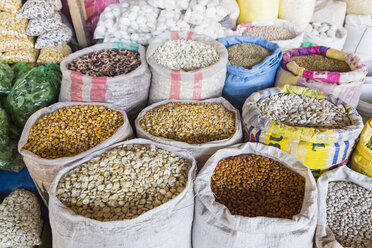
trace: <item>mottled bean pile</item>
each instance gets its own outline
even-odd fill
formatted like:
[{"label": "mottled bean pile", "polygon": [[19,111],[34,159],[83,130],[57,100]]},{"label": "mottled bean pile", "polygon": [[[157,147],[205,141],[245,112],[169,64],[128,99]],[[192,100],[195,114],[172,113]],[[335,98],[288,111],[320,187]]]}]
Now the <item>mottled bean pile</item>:
[{"label": "mottled bean pile", "polygon": [[223,159],[218,162],[211,179],[211,189],[215,196],[216,201],[226,206],[233,215],[239,215],[247,217],[253,217],[262,216],[276,218],[286,218],[290,219],[295,215],[300,213],[303,203],[305,188],[305,179],[273,159],[253,154],[244,154]]},{"label": "mottled bean pile", "polygon": [[287,40],[292,39],[296,36],[290,32],[286,29],[282,27],[278,26],[258,26],[250,28],[243,32],[243,35],[256,36],[262,37],[270,41]]},{"label": "mottled bean pile", "polygon": [[372,192],[356,184],[348,182],[330,182],[329,185],[327,197],[327,224],[334,234],[337,240],[343,247],[362,248],[368,248],[372,247]]},{"label": "mottled bean pile", "polygon": [[297,65],[311,71],[319,71],[340,72],[347,72],[351,71],[350,66],[344,61],[326,57],[321,55],[315,54],[310,54],[312,55],[296,56],[291,57],[291,60],[296,62]]},{"label": "mottled bean pile", "polygon": [[28,191],[23,189],[17,189],[10,194],[0,205],[0,247],[4,248],[7,247],[34,247],[41,244],[41,240],[40,236],[42,229],[41,213],[38,201],[35,195]]},{"label": "mottled bean pile", "polygon": [[290,94],[277,94],[260,100],[257,104],[259,110],[262,116],[274,121],[276,121],[291,126],[296,126],[320,128],[327,128],[332,129],[343,128],[352,125],[344,106],[342,105],[336,105],[325,99],[317,99],[306,96],[294,94]]},{"label": "mottled bean pile", "polygon": [[184,40],[170,40],[158,47],[152,56],[155,61],[160,64],[171,69],[176,69],[186,71],[190,71],[210,66],[214,64],[218,61],[220,57],[215,47],[212,45],[204,42],[191,40]]},{"label": "mottled bean pile", "polygon": [[188,173],[191,167],[191,163],[187,160],[171,152],[158,148],[152,145],[129,144],[131,145],[123,145],[110,150],[82,165],[68,172],[59,180],[56,193],[58,199],[77,214],[100,221],[110,221],[128,219],[132,219],[152,209],[165,203],[174,198],[183,191],[187,184],[188,178]]},{"label": "mottled bean pile", "polygon": [[237,45],[231,46],[227,48],[228,52],[228,56],[229,62],[233,65],[241,66],[245,68],[250,69],[255,65],[259,64],[260,63],[267,57],[271,55],[272,53],[271,51],[261,46],[250,43],[242,43]]},{"label": "mottled bean pile", "polygon": [[123,115],[120,112],[112,110],[103,106],[77,105],[62,108],[43,116],[35,122],[30,131],[27,142],[23,148],[30,151],[43,158],[50,159],[73,156],[88,150],[99,144],[114,134],[119,127],[123,125],[124,121]]},{"label": "mottled bean pile", "polygon": [[185,142],[191,144],[200,144],[212,141],[230,138],[236,132],[235,121],[236,115],[227,109],[222,104],[214,103],[169,103],[155,108],[147,112],[140,121],[139,123],[143,130],[155,136]]},{"label": "mottled bean pile", "polygon": [[67,69],[78,72],[82,73],[82,74],[94,77],[112,77],[120,75],[129,73],[137,68],[141,65],[141,61],[139,52],[135,51],[126,50],[118,49],[104,49],[106,50],[95,51],[91,53],[83,55],[77,58],[73,59],[70,63],[66,65]]},{"label": "mottled bean pile", "polygon": [[366,147],[370,149],[371,151],[372,149],[372,136],[369,141],[366,145]]}]

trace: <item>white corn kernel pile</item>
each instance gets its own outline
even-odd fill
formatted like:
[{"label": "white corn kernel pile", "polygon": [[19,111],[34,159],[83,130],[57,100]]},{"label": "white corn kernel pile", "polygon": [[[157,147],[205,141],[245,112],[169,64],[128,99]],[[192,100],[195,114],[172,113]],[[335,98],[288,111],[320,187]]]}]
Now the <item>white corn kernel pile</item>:
[{"label": "white corn kernel pile", "polygon": [[262,116],[275,121],[291,126],[296,126],[320,128],[328,128],[332,129],[343,128],[352,124],[344,106],[342,105],[336,105],[325,99],[317,99],[305,96],[294,94],[277,94],[260,100],[257,104]]},{"label": "white corn kernel pile", "polygon": [[7,197],[4,200],[0,206],[0,247],[33,247],[41,244],[40,234],[41,236],[42,226],[41,214],[38,200],[34,194],[24,189],[19,189],[14,191]]},{"label": "white corn kernel pile", "polygon": [[191,167],[191,163],[187,160],[171,152],[158,148],[154,145],[129,144],[120,146],[112,149],[72,170],[65,174],[60,180],[57,187],[56,195],[59,200],[77,214],[100,221],[112,221],[117,220],[132,219],[156,207],[161,205],[174,198],[183,191],[186,186],[188,179],[188,172]]},{"label": "white corn kernel pile", "polygon": [[344,247],[363,248],[368,248],[372,247],[372,192],[356,184],[347,182],[330,182],[329,185],[327,199],[327,224],[334,234],[338,242]]},{"label": "white corn kernel pile", "polygon": [[213,45],[203,42],[191,40],[169,40],[163,44],[156,50],[152,56],[155,61],[162,65],[171,69],[180,69],[186,71],[190,71],[202,68],[207,67],[216,63],[219,59],[219,55],[216,49]]}]

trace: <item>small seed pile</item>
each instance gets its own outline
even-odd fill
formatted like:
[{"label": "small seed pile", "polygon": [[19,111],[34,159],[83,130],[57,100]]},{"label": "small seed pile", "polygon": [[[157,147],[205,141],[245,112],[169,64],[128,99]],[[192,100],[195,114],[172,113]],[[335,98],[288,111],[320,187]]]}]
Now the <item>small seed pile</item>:
[{"label": "small seed pile", "polygon": [[234,65],[241,66],[247,69],[251,69],[253,66],[258,64],[262,62],[265,58],[271,55],[272,53],[271,51],[261,46],[250,43],[242,43],[237,45],[231,46],[227,48],[228,52],[228,58],[231,64]]},{"label": "small seed pile", "polygon": [[257,104],[259,110],[262,116],[275,121],[291,126],[296,126],[320,128],[338,129],[351,125],[351,122],[344,106],[342,105],[336,105],[325,99],[317,99],[306,96],[294,94],[277,94],[260,100]]},{"label": "small seed pile", "polygon": [[372,192],[356,184],[347,182],[330,182],[329,185],[327,199],[327,224],[334,234],[337,240],[343,247],[364,248],[368,248],[372,247]]},{"label": "small seed pile", "polygon": [[369,141],[366,145],[366,147],[370,149],[371,151],[372,149],[372,136]]},{"label": "small seed pile", "polygon": [[350,66],[344,61],[326,57],[321,55],[315,54],[310,54],[312,55],[296,56],[291,57],[291,60],[296,62],[297,65],[311,71],[318,71],[339,72],[347,72],[351,71]]},{"label": "small seed pile", "polygon": [[275,218],[286,218],[290,219],[295,215],[300,213],[304,197],[305,187],[305,179],[287,168],[278,162],[266,157],[252,154],[244,154],[223,159],[219,161],[212,176],[211,183],[211,189],[215,196],[216,201],[226,206],[233,215],[239,215],[249,217],[265,216]]},{"label": "small seed pile", "polygon": [[155,136],[185,142],[191,144],[200,144],[212,141],[230,138],[235,132],[235,114],[227,109],[221,104],[215,103],[169,103],[155,108],[147,112],[140,121],[139,123],[143,130]]},{"label": "small seed pile", "polygon": [[155,61],[160,64],[171,69],[175,69],[187,71],[190,71],[210,66],[214,64],[218,61],[220,57],[215,47],[212,45],[204,42],[191,40],[179,40],[170,40],[159,46],[152,56]]},{"label": "small seed pile", "polygon": [[128,219],[132,219],[152,209],[165,203],[174,198],[183,191],[187,184],[188,178],[188,172],[191,167],[190,162],[171,152],[158,148],[153,145],[146,145],[133,144],[129,145],[124,145],[114,148],[70,171],[63,176],[58,183],[56,195],[59,200],[77,214],[100,221],[110,221]]},{"label": "small seed pile", "polygon": [[262,37],[270,41],[287,40],[292,39],[296,36],[290,32],[286,29],[282,27],[278,26],[258,26],[250,28],[243,32],[243,35],[256,36]]},{"label": "small seed pile", "polygon": [[30,151],[43,158],[50,159],[73,156],[83,152],[92,148],[99,144],[114,134],[119,127],[123,125],[124,121],[123,115],[119,112],[111,110],[103,106],[77,105],[62,108],[43,116],[35,122],[30,131],[27,142],[23,148]]},{"label": "small seed pile", "polygon": [[112,77],[120,75],[129,73],[137,68],[141,65],[141,61],[139,52],[135,51],[126,50],[118,49],[104,49],[106,50],[95,51],[91,53],[83,55],[73,60],[68,64],[66,65],[67,69],[78,72],[82,73],[82,74],[94,77]]},{"label": "small seed pile", "polygon": [[17,189],[4,199],[0,206],[0,247],[32,247],[40,245],[41,241],[40,237],[42,229],[41,213],[38,201],[35,195],[28,191],[23,189]]}]

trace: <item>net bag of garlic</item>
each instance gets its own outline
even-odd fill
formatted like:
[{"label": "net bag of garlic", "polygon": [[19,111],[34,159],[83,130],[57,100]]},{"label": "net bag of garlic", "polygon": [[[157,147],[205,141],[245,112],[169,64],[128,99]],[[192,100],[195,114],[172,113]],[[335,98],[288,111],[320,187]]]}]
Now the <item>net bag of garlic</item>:
[{"label": "net bag of garlic", "polygon": [[256,21],[241,23],[237,28],[237,32],[243,35],[258,36],[267,39],[267,40],[278,44],[280,48],[284,51],[291,48],[300,47],[303,40],[303,32],[298,29],[295,25],[288,21],[279,19],[273,19],[275,20]]},{"label": "net bag of garlic", "polygon": [[197,161],[198,169],[200,169],[211,155],[218,150],[243,141],[243,134],[241,124],[241,120],[239,111],[223,98],[219,97],[202,101],[182,100],[168,100],[153,104],[143,110],[138,116],[135,122],[136,132],[138,137],[148,139],[155,142],[187,150],[194,156]]},{"label": "net bag of garlic", "polygon": [[228,57],[227,50],[222,44],[207,36],[195,34],[190,31],[178,32],[178,30],[164,33],[153,40],[150,44],[147,50],[146,57],[152,73],[151,90],[150,88],[149,104],[169,99],[192,100],[201,100],[221,96],[226,76],[226,65]]},{"label": "net bag of garlic", "polygon": [[372,119],[370,119],[365,125],[360,137],[359,141],[355,149],[354,150],[351,160],[351,167],[353,170],[366,175],[370,177],[372,177]]},{"label": "net bag of garlic", "polygon": [[290,50],[284,53],[280,68],[278,70],[276,78],[276,86],[282,86],[287,84],[301,86],[322,91],[335,96],[354,107],[358,105],[359,100],[364,81],[367,74],[367,67],[361,62],[359,58],[351,53],[345,53],[345,52],[322,46],[314,46],[312,47],[307,47]]},{"label": "net bag of garlic", "polygon": [[[196,174],[196,161],[189,152],[169,146],[158,144],[148,140],[140,139],[135,139],[125,142],[119,143],[90,155],[71,166],[60,171],[53,182],[50,190],[49,213],[53,237],[53,247],[58,248],[67,247],[71,248],[112,247],[167,247],[191,248],[191,231],[194,212],[194,193],[193,186]],[[75,181],[82,182],[76,186]],[[79,194],[82,190],[86,194]]]},{"label": "net bag of garlic", "polygon": [[246,36],[231,36],[229,37],[218,39],[222,44],[227,47],[229,59],[227,63],[227,71],[225,84],[223,90],[223,96],[237,108],[241,111],[243,105],[246,99],[254,92],[274,86],[275,76],[281,60],[282,58],[282,53],[278,45],[260,37]]},{"label": "net bag of garlic", "polygon": [[151,74],[146,61],[144,47],[133,43],[111,42],[96,45],[80,50],[66,57],[60,64],[63,78],[60,92],[59,101],[98,102],[104,102],[113,104],[118,106],[127,112],[130,119],[134,119],[141,110],[146,106],[150,87]]},{"label": "net bag of garlic", "polygon": [[349,247],[368,248],[372,246],[372,178],[358,173],[345,166],[337,168],[322,175],[318,180],[317,186],[318,190],[318,216],[315,240],[317,248],[338,248]]},{"label": "net bag of garlic", "polygon": [[72,103],[64,102],[51,105],[36,112],[27,120],[18,144],[18,151],[22,156],[32,178],[44,202],[48,205],[48,192],[51,184],[58,171],[67,166],[85,157],[94,152],[119,142],[133,137],[133,132],[126,114],[122,109],[114,105],[102,103],[88,103],[74,102]]},{"label": "net bag of garlic", "polygon": [[316,225],[317,197],[317,191],[315,181],[307,167],[291,155],[274,147],[248,142],[217,151],[206,163],[195,181],[195,213],[193,227],[193,247],[238,248],[253,247],[257,248],[270,247],[282,248],[295,247],[312,248]]},{"label": "net bag of garlic", "polygon": [[314,176],[319,176],[322,172],[335,166],[345,164],[351,154],[352,149],[363,127],[362,118],[352,106],[346,104],[339,99],[320,91],[296,86],[286,85],[282,87],[268,89],[252,94],[244,103],[242,116],[245,140],[262,143],[267,145],[274,146],[291,154],[297,158],[312,170]]}]

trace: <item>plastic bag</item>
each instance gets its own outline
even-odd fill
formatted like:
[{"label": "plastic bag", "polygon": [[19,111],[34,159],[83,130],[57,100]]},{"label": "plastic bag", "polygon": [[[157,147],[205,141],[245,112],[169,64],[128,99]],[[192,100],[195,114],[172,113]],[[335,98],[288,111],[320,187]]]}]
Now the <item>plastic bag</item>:
[{"label": "plastic bag", "polygon": [[54,1],[44,0],[28,0],[22,7],[20,11],[17,14],[17,18],[33,19],[40,18],[47,18],[52,17],[57,9]]},{"label": "plastic bag", "polygon": [[29,117],[36,111],[57,101],[58,97],[61,79],[61,73],[58,65],[52,64],[53,65],[42,66],[34,68],[17,80],[6,100],[5,106],[12,119],[16,126],[23,128],[24,125]]},{"label": "plastic bag", "polygon": [[27,35],[32,36],[38,36],[50,31],[62,28],[63,26],[62,19],[61,21],[61,17],[57,12],[53,18],[49,18],[31,19],[28,24],[26,31]]},{"label": "plastic bag", "polygon": [[0,12],[0,36],[22,38],[27,38],[26,29],[27,28],[28,20],[26,19],[22,19],[14,18],[16,17],[12,14],[4,12]]},{"label": "plastic bag", "polygon": [[10,37],[6,37],[0,36],[0,52],[4,52],[17,50],[20,49],[20,50],[25,49],[30,49],[34,47],[34,41],[33,37],[24,38],[20,39],[14,39]]},{"label": "plastic bag", "polygon": [[347,6],[346,13],[348,14],[367,15],[372,15],[372,0],[343,0],[341,1],[346,2]]},{"label": "plastic bag", "polygon": [[22,0],[1,0],[0,3],[0,11],[2,11],[12,13],[14,14],[18,12],[21,8],[22,4]]},{"label": "plastic bag", "polygon": [[72,32],[70,28],[66,25],[62,23],[62,28],[46,32],[38,37],[35,46],[36,49],[41,49],[41,48],[58,46],[64,43],[68,43],[71,40],[72,36]]},{"label": "plastic bag", "polygon": [[353,154],[351,161],[351,168],[356,171],[360,173],[364,174],[370,177],[372,177],[372,150],[367,147],[366,144],[371,141],[372,135],[372,119],[370,119],[365,125],[361,135],[360,138],[359,142],[356,147]]},{"label": "plastic bag", "polygon": [[64,44],[59,46],[53,47],[42,48],[40,51],[40,53],[37,63],[61,63],[63,59],[73,52],[72,51],[71,48],[66,44]]},{"label": "plastic bag", "polygon": [[0,58],[8,63],[12,63],[11,64],[19,62],[25,62],[32,63],[36,62],[39,51],[37,49],[31,48],[30,49],[16,50],[11,51],[3,53],[0,57]]},{"label": "plastic bag", "polygon": [[346,10],[346,3],[340,1],[330,0],[326,0],[324,1],[316,4],[313,15],[311,21],[311,22],[316,23],[325,23],[336,26],[341,27],[343,26],[345,18]]},{"label": "plastic bag", "polygon": [[278,16],[280,19],[284,19],[291,22],[297,26],[300,30],[304,30],[309,23],[312,17],[315,5],[315,0],[280,0],[279,9],[279,14]]},{"label": "plastic bag", "polygon": [[3,61],[0,61],[0,96],[5,96],[9,94],[12,86],[12,82],[14,77],[14,74],[11,68],[8,64]]},{"label": "plastic bag", "polygon": [[268,20],[275,19],[278,17],[279,4],[280,0],[267,0],[263,1],[251,0],[237,0],[240,10],[240,14],[238,20],[238,24],[245,22],[264,20]]},{"label": "plastic bag", "polygon": [[14,74],[14,81],[19,78],[23,76],[26,73],[32,69],[26,62],[18,62],[11,67]]}]

